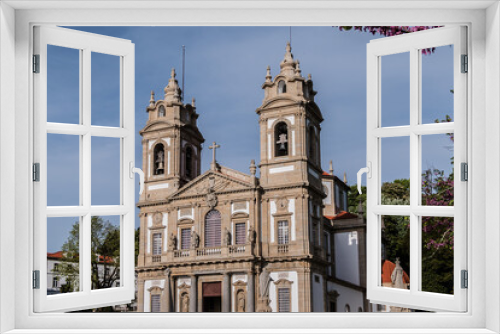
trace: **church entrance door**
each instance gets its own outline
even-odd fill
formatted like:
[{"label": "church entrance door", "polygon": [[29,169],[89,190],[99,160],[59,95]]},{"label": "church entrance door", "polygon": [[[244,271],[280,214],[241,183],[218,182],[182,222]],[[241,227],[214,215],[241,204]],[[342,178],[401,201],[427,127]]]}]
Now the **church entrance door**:
[{"label": "church entrance door", "polygon": [[221,312],[221,304],[222,300],[221,289],[221,282],[202,282],[202,306],[203,312]]}]

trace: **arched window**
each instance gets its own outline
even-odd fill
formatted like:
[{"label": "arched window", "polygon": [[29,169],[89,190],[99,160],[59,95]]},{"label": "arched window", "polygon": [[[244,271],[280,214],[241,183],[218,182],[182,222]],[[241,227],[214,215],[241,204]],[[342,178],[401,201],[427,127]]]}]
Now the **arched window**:
[{"label": "arched window", "polygon": [[216,247],[221,246],[221,216],[220,212],[216,210],[211,210],[213,211],[208,212],[205,218],[204,231],[204,242],[205,248]]},{"label": "arched window", "polygon": [[192,154],[193,156],[192,148],[189,146],[188,145],[185,151],[185,176],[189,178],[193,177],[192,176]]},{"label": "arched window", "polygon": [[275,155],[276,157],[289,155],[288,154],[288,128],[286,123],[284,122],[279,122],[275,127]]},{"label": "arched window", "polygon": [[350,306],[351,305],[347,304],[345,306],[345,312],[350,312],[351,310],[350,311]]},{"label": "arched window", "polygon": [[316,145],[315,140],[315,136],[314,129],[315,128],[311,127],[309,129],[309,155],[308,153],[309,158],[313,161],[315,161],[315,147]]},{"label": "arched window", "polygon": [[163,105],[162,104],[159,108],[159,109],[158,113],[159,117],[165,117],[165,109]]},{"label": "arched window", "polygon": [[278,94],[281,94],[286,93],[286,84],[284,80],[280,80],[278,83]]},{"label": "arched window", "polygon": [[163,144],[160,143],[155,146],[154,153],[154,175],[160,175],[164,174],[165,162],[165,155],[164,148]]}]

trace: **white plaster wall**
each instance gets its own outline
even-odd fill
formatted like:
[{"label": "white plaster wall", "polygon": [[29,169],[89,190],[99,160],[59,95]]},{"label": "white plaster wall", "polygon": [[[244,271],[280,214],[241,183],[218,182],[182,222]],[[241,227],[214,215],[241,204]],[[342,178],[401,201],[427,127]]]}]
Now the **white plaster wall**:
[{"label": "white plaster wall", "polygon": [[339,294],[337,301],[337,312],[345,312],[345,306],[347,303],[350,307],[351,312],[358,312],[358,308],[360,307],[364,309],[363,300],[363,296],[362,292],[346,287],[340,285],[332,282],[331,286],[332,290],[328,289],[330,293],[330,291],[336,290]]},{"label": "white plaster wall", "polygon": [[275,221],[274,223],[274,218],[273,214],[277,213],[276,212],[276,204],[274,200],[272,200],[268,203],[270,203],[270,223],[271,221],[270,228],[270,239],[271,243],[275,242],[274,227]]},{"label": "white plaster wall", "polygon": [[151,234],[149,228],[150,227],[152,226],[152,214],[147,214],[147,224],[148,228],[146,232],[147,236],[147,253],[149,254],[151,251]]},{"label": "white plaster wall", "polygon": [[[312,311],[315,312],[324,312],[324,295],[323,282],[323,278],[322,276],[317,274],[313,274],[312,277],[312,286],[313,304]],[[319,278],[319,282],[316,282],[316,278]]]},{"label": "white plaster wall", "polygon": [[163,290],[165,285],[165,280],[146,280],[144,286],[144,312],[151,312],[150,292],[149,289],[153,287],[159,287]]},{"label": "white plaster wall", "polygon": [[164,212],[163,215],[162,224],[165,228],[164,230],[163,241],[164,251],[167,251],[167,246],[168,234],[167,236],[168,228],[168,213]]},{"label": "white plaster wall", "polygon": [[298,275],[296,271],[289,271],[285,272],[282,271],[278,272],[274,272],[270,273],[270,277],[272,281],[270,282],[269,291],[270,304],[273,313],[278,311],[277,305],[276,294],[277,292],[275,282],[279,280],[279,275],[289,275],[285,278],[292,282],[291,291],[291,312],[298,312],[298,300],[299,296],[298,287]]},{"label": "white plaster wall", "polygon": [[350,242],[350,238],[351,232],[345,232],[341,233],[335,233],[334,237],[335,257],[336,273],[337,278],[358,285],[360,284],[359,273],[359,251],[357,242]]},{"label": "white plaster wall", "polygon": [[271,136],[272,135],[268,134],[268,159],[271,159]]},{"label": "white plaster wall", "polygon": [[231,284],[231,301],[232,312],[236,312],[236,301],[237,303],[235,296],[236,291],[236,287],[232,285],[236,282],[239,281],[241,281],[246,283],[248,282],[248,278],[246,274],[234,274],[236,275],[232,275]]},{"label": "white plaster wall", "polygon": [[293,142],[292,149],[292,155],[295,156],[296,154],[296,147],[295,134],[295,130],[292,130],[292,144]]},{"label": "white plaster wall", "polygon": [[167,137],[163,137],[162,140],[166,142],[169,147],[171,143],[171,138]]},{"label": "white plaster wall", "polygon": [[291,218],[291,240],[294,241],[296,240],[296,220],[295,203],[295,199],[290,199],[288,203],[288,211],[292,213]]}]

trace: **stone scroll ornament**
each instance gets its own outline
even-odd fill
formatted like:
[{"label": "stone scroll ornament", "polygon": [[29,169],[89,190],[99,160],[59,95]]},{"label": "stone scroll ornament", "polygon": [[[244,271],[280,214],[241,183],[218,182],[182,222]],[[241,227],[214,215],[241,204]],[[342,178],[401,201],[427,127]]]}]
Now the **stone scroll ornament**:
[{"label": "stone scroll ornament", "polygon": [[269,287],[270,283],[272,280],[272,278],[270,278],[269,272],[267,268],[264,268],[261,273],[260,275],[259,286],[259,298],[257,312],[272,312],[272,310],[270,306],[269,307],[270,302],[269,297]]}]

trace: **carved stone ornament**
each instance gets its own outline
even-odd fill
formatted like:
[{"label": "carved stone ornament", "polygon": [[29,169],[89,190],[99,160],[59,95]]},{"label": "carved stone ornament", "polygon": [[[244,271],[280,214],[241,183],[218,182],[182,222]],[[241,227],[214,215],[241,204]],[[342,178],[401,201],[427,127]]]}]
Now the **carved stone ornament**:
[{"label": "carved stone ornament", "polygon": [[205,199],[205,200],[208,206],[212,209],[216,206],[218,201],[217,202],[217,197],[215,193],[216,192],[210,191],[206,194]]},{"label": "carved stone ornament", "polygon": [[156,213],[155,213],[153,217],[153,221],[155,225],[160,225],[162,222],[163,214],[159,212],[158,212]]},{"label": "carved stone ornament", "polygon": [[287,212],[288,210],[288,200],[286,198],[282,197],[283,198],[279,198],[276,202],[277,206],[277,211],[280,212]]}]

